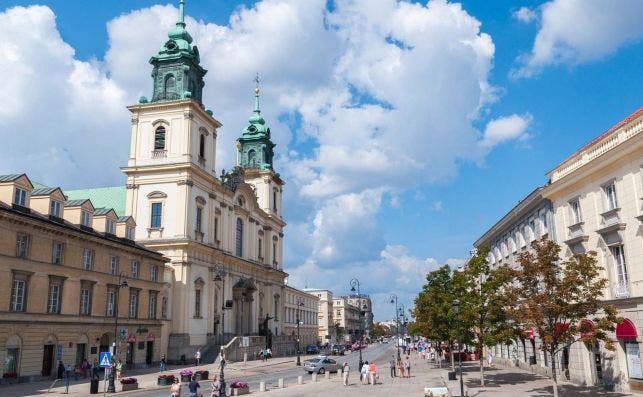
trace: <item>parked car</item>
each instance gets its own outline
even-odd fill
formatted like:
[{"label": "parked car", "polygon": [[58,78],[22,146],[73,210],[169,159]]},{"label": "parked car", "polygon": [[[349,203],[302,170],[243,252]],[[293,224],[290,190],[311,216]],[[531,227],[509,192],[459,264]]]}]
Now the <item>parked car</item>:
[{"label": "parked car", "polygon": [[356,351],[366,347],[366,345],[362,343],[361,345],[359,341],[358,342],[354,342],[351,347],[352,352],[353,351]]},{"label": "parked car", "polygon": [[344,355],[346,350],[345,346],[336,344],[334,346],[333,344],[330,350],[330,351],[332,355]]},{"label": "parked car", "polygon": [[329,372],[338,372],[338,366],[336,361],[325,357],[319,357],[317,358],[304,361],[303,367],[304,371],[307,371],[310,375],[314,372],[319,374],[323,374],[328,371]]},{"label": "parked car", "polygon": [[306,346],[306,351],[305,349],[306,354],[319,354],[319,350],[318,346],[311,344]]}]

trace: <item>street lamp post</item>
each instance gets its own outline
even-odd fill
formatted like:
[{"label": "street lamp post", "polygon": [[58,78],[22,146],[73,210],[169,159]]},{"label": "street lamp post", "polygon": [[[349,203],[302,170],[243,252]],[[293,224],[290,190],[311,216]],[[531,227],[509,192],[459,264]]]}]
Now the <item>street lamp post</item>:
[{"label": "street lamp post", "polygon": [[[125,273],[121,272],[118,277],[118,282],[116,286],[116,294],[114,300],[114,315],[115,319],[114,330],[114,336],[112,361],[116,364],[117,356],[117,349],[118,327],[118,318],[119,296],[120,288],[122,287],[126,288],[128,285]],[[112,393],[116,393],[115,386],[115,365],[110,371],[109,382],[107,392]]]},{"label": "street lamp post", "polygon": [[[351,290],[353,292],[357,292],[358,299],[361,295],[360,294],[360,283],[358,279],[354,278],[350,280]],[[362,335],[360,335],[359,342],[359,370],[361,371],[362,365],[363,367],[362,348]],[[359,307],[359,315],[360,323],[363,324],[362,317],[362,309],[360,304]]]},{"label": "street lamp post", "polygon": [[396,294],[392,294],[391,297],[391,304],[395,303],[396,323],[396,335],[397,357],[397,361],[401,360],[399,341],[400,336],[399,315],[398,316],[399,309],[398,302],[398,298]]},{"label": "street lamp post", "polygon": [[219,377],[220,381],[219,388],[219,397],[226,397],[226,387],[224,375],[224,370],[225,364],[224,353],[223,349],[225,341],[225,312],[226,308],[225,295],[225,277],[226,273],[224,268],[220,266],[216,266],[215,271],[216,275],[213,281],[218,282],[222,282],[222,298],[221,329],[222,333],[220,351],[220,372]]},{"label": "street lamp post", "polygon": [[297,330],[297,342],[296,346],[297,352],[297,358],[296,365],[299,366],[301,365],[300,356],[300,307],[304,305],[304,304],[301,297],[297,297],[297,310],[296,314]]},{"label": "street lamp post", "polygon": [[459,363],[460,381],[461,396],[464,396],[464,392],[462,372],[461,344],[461,337],[459,317],[460,301],[456,299],[452,303],[453,308],[456,315],[456,319],[458,338],[458,359]]}]

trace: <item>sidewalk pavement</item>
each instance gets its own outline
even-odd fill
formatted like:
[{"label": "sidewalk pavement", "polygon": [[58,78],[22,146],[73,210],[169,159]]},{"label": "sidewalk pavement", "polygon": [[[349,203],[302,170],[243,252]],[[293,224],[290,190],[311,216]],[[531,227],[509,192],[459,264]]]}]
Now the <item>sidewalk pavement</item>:
[{"label": "sidewalk pavement", "polygon": [[[22,397],[43,394],[54,397],[61,396],[89,396],[90,380],[82,378],[78,381],[71,380],[68,394],[65,393],[64,381],[58,381],[49,394],[47,393],[54,380],[0,386],[0,397]],[[121,378],[134,377],[138,380],[139,390],[150,390],[167,389],[169,386],[157,386],[157,377],[162,374],[172,374],[178,377],[181,370],[189,369],[194,372],[198,370],[208,370],[210,379],[214,374],[219,375],[219,359],[213,363],[196,366],[168,366],[167,370],[163,372],[158,371],[158,368],[152,368],[124,371]],[[234,371],[239,370],[248,371],[259,370],[267,367],[285,364],[295,363],[296,357],[284,357],[272,358],[267,361],[258,360],[230,363],[226,367],[226,371],[230,370]],[[131,392],[121,392],[121,384],[116,381],[116,389],[120,396]],[[99,394],[103,395],[104,382],[102,377],[99,384]]]}]

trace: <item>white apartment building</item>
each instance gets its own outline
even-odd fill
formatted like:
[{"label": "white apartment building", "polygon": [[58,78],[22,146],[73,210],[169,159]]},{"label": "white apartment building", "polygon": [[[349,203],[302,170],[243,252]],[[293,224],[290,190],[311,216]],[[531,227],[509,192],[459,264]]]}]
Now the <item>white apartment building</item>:
[{"label": "white apartment building", "polygon": [[333,294],[331,291],[322,289],[304,289],[305,292],[318,298],[318,338],[321,343],[331,342],[336,341],[335,325],[333,311]]},{"label": "white apartment building", "polygon": [[[296,337],[299,332],[300,346],[304,347],[309,344],[316,344],[318,340],[318,317],[319,303],[320,299],[316,296],[290,286],[286,285],[284,289],[284,299],[283,330],[284,334]],[[299,330],[296,327],[299,320]]]}]

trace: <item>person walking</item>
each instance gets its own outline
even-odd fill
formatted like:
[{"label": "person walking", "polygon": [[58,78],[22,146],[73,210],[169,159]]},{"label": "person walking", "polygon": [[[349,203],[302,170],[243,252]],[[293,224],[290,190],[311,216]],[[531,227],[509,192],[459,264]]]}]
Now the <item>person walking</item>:
[{"label": "person walking", "polygon": [[342,365],[343,384],[344,386],[348,386],[349,376],[350,367],[348,363],[349,362],[344,362],[343,367]]},{"label": "person walking", "polygon": [[173,383],[170,387],[170,397],[180,397],[181,387],[181,385],[178,378],[174,378],[174,382]]},{"label": "person walking", "polygon": [[200,348],[198,348],[194,356],[196,364],[196,366],[200,366],[201,356]]},{"label": "person walking", "polygon": [[392,354],[390,361],[389,359],[390,376],[391,378],[395,378],[396,376],[396,362],[394,357]]},{"label": "person walking", "polygon": [[163,354],[161,355],[160,364],[160,372],[162,372],[166,371],[166,358],[165,354]]},{"label": "person walking", "polygon": [[494,357],[493,352],[491,349],[487,348],[487,358],[488,366],[493,367],[493,359]]},{"label": "person walking", "polygon": [[369,369],[368,370],[370,383],[374,386],[377,382],[377,368],[375,363],[373,362],[372,361],[369,365]]},{"label": "person walking", "polygon": [[116,375],[116,380],[119,381],[121,380],[123,365],[121,360],[119,359],[115,367]]},{"label": "person walking", "polygon": [[405,372],[403,363],[401,359],[397,361],[397,369],[400,377],[405,378]]},{"label": "person walking", "polygon": [[197,393],[200,386],[199,382],[197,381],[195,376],[193,376],[191,381],[188,385],[189,397],[197,397]]},{"label": "person walking", "polygon": [[407,355],[406,360],[404,363],[405,371],[407,378],[409,378],[411,377],[410,372],[411,366],[409,358]]},{"label": "person walking", "polygon": [[64,374],[65,370],[65,367],[62,361],[60,361],[58,362],[57,371],[57,379],[63,379]]},{"label": "person walking", "polygon": [[368,384],[368,373],[369,365],[368,361],[365,361],[360,371],[360,379],[363,385],[364,384]]},{"label": "person walking", "polygon": [[220,383],[217,379],[217,375],[214,375],[212,380],[211,383],[211,397],[217,397],[219,394],[220,387]]}]

